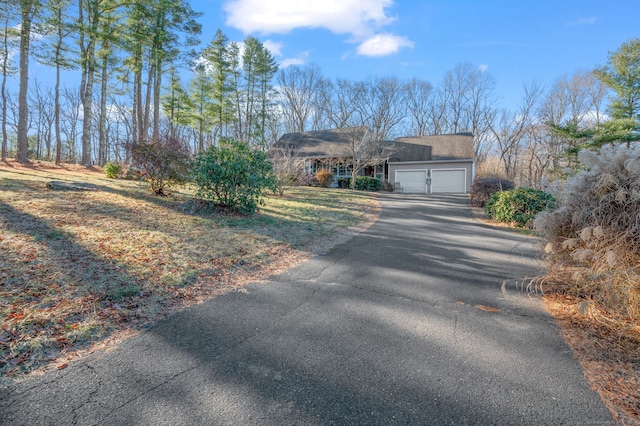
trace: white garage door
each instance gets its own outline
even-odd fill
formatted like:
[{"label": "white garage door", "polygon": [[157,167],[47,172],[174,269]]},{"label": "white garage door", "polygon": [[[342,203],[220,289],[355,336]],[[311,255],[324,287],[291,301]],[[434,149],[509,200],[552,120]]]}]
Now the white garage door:
[{"label": "white garage door", "polygon": [[399,182],[400,186],[401,186],[404,193],[426,193],[426,170],[421,170],[419,171],[396,171],[396,182]]},{"label": "white garage door", "polygon": [[466,193],[466,177],[464,169],[458,169],[456,170],[431,170],[432,183],[431,190],[432,193]]}]

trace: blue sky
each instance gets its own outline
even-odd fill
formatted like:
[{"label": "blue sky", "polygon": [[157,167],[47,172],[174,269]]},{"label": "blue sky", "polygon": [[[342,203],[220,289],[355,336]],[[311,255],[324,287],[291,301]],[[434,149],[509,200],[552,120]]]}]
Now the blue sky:
[{"label": "blue sky", "polygon": [[324,75],[331,78],[340,77],[356,80],[374,76],[396,76],[402,79],[419,78],[437,84],[448,70],[460,63],[468,62],[491,74],[497,82],[496,93],[504,107],[515,109],[523,91],[523,84],[534,80],[550,86],[556,79],[580,70],[589,70],[606,62],[608,52],[615,50],[624,42],[640,36],[640,0],[607,1],[575,0],[500,1],[488,0],[423,1],[417,0],[191,0],[192,8],[204,14],[200,21],[203,25],[202,42],[209,43],[218,27],[232,40],[240,41],[248,35],[254,35],[269,47],[282,67],[298,64],[314,63],[319,65]]}]

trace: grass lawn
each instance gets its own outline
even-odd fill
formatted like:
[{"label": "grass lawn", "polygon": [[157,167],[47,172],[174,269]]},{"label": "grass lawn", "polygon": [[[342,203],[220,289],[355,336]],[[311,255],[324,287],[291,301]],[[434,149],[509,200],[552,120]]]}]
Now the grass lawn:
[{"label": "grass lawn", "polygon": [[[269,196],[259,214],[246,217],[195,208],[187,189],[179,189],[168,197],[153,196],[147,187],[132,181],[106,179],[101,171],[70,166],[62,168],[37,163],[26,168],[13,163],[0,163],[0,380],[19,376],[44,366],[64,366],[65,356],[123,331],[145,328],[177,307],[193,304],[245,282],[297,263],[350,229],[371,221],[379,207],[375,195],[344,190],[298,187],[287,190],[284,197]],[[70,191],[47,189],[47,183],[53,180],[63,182],[82,182],[94,185],[96,190]]]}]

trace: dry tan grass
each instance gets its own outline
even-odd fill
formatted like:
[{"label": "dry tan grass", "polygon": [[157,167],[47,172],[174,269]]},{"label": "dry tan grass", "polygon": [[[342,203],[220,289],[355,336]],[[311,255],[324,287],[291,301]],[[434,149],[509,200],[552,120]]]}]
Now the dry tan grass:
[{"label": "dry tan grass", "polygon": [[556,186],[559,205],[554,211],[542,213],[536,220],[535,226],[546,239],[547,274],[541,281],[548,289],[549,304],[564,327],[566,339],[573,347],[591,382],[601,395],[620,424],[640,424],[640,145],[604,145],[598,152],[586,150],[580,151],[579,158],[583,170]]},{"label": "dry tan grass", "polygon": [[[156,197],[137,182],[105,179],[100,169],[33,164],[26,167],[13,163],[0,163],[0,355],[0,376],[14,378],[48,365],[65,365],[79,350],[147,326],[177,308],[200,302],[210,297],[294,264],[346,237],[352,228],[371,222],[378,208],[374,195],[316,188],[293,188],[282,197],[269,197],[262,213],[245,217],[204,210],[195,211],[189,195],[177,191],[170,197]],[[51,180],[92,183],[98,191],[52,191],[45,186]]]}]

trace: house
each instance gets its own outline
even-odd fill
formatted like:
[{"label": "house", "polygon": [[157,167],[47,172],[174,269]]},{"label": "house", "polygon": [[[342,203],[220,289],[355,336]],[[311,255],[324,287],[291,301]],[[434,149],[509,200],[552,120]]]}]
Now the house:
[{"label": "house", "polygon": [[[368,150],[374,158],[358,173],[379,178],[403,193],[467,193],[472,183],[474,171],[474,163],[473,136],[467,132],[462,134],[442,135],[397,138],[392,141],[376,141],[376,150]],[[351,177],[354,147],[354,134],[366,134],[366,128],[351,128],[323,130],[284,134],[272,148],[272,152],[285,151],[296,157],[301,162],[305,173],[313,174],[321,168],[333,170],[335,187],[339,179]]]},{"label": "house", "polygon": [[[397,138],[394,142],[398,149],[387,161],[388,171],[387,180],[399,187],[406,193],[468,193],[474,179],[474,159],[473,136],[469,133]],[[430,149],[429,155],[425,156],[417,147]]]}]

